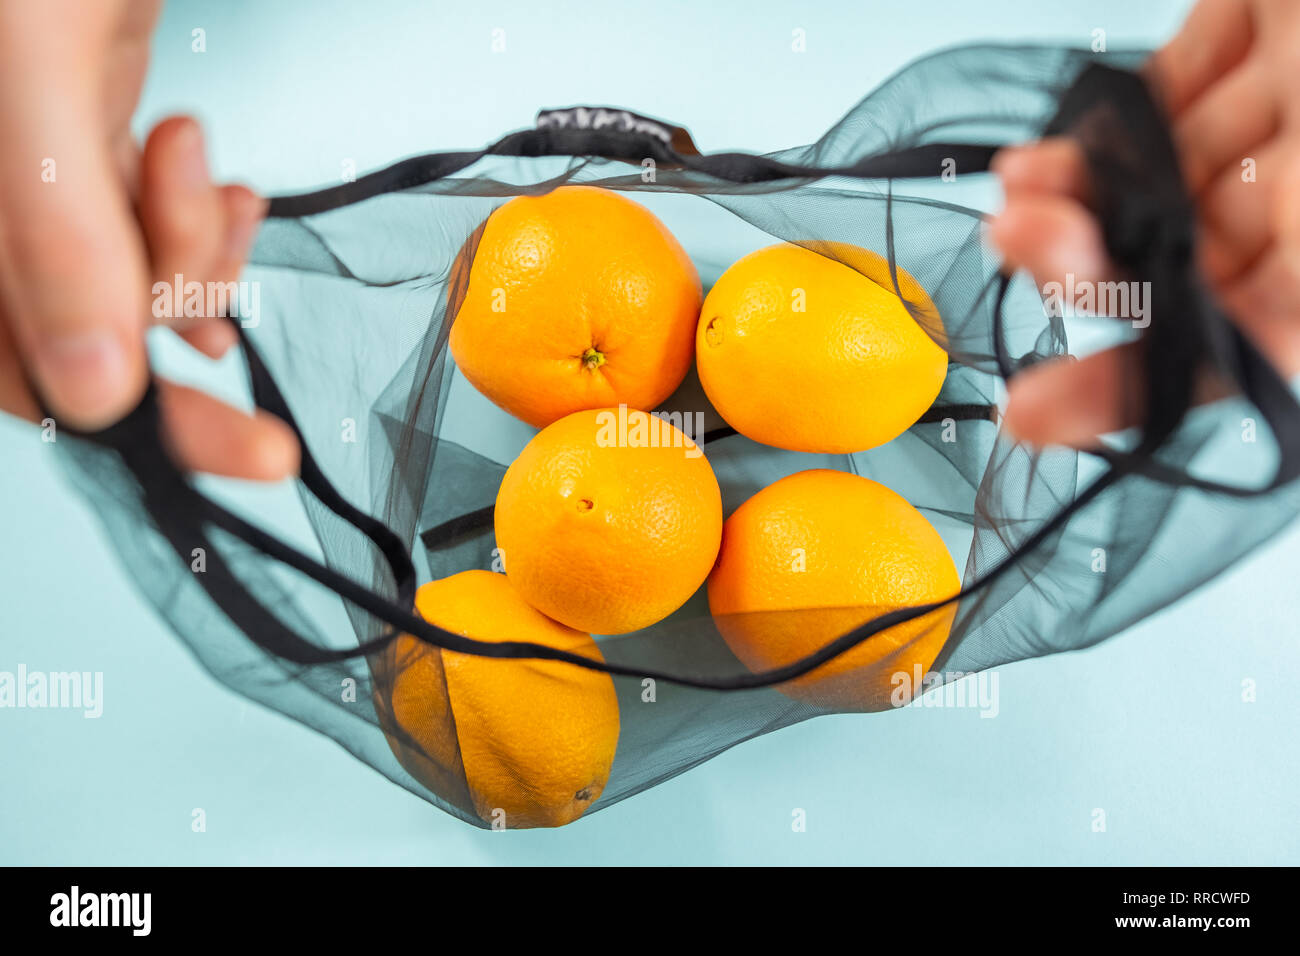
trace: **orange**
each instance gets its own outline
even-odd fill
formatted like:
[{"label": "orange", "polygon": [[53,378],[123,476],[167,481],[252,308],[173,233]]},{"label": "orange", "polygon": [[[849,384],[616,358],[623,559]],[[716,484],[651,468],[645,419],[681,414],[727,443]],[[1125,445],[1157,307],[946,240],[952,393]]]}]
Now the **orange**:
[{"label": "orange", "polygon": [[[886,262],[873,252],[843,243],[813,242],[812,249],[787,243],[762,249],[740,259],[720,277],[705,300],[697,328],[696,347],[699,375],[707,396],[722,417],[740,433],[756,441],[786,449],[805,452],[848,453],[872,448],[894,439],[918,420],[938,395],[946,375],[948,354],[928,335],[894,291]],[[942,333],[934,305],[913,277],[899,269],[899,287],[924,323],[938,336]]]},{"label": "orange", "polygon": [[[404,634],[390,650],[389,708],[380,697],[380,713],[390,713],[401,734],[388,733],[390,745],[409,773],[447,799],[462,769],[474,812],[488,823],[513,828],[560,826],[580,817],[603,793],[615,754],[620,728],[617,698],[610,675],[559,661],[498,659],[440,650]],[[591,636],[552,621],[522,601],[503,575],[473,569],[423,585],[416,594],[416,608],[425,619],[449,631],[485,641],[529,641],[604,660]]]},{"label": "orange", "polygon": [[543,429],[530,441],[502,478],[495,507],[496,538],[509,579],[532,606],[569,626],[602,634],[624,633],[652,625],[681,606],[704,583],[718,550],[723,522],[719,485],[699,446],[670,422],[638,410],[607,409],[576,412]]},{"label": "orange", "polygon": [[623,404],[640,409],[653,409],[678,387],[690,367],[701,296],[699,276],[685,251],[659,220],[643,206],[612,191],[586,186],[563,186],[545,195],[516,197],[489,216],[474,251],[465,294],[450,332],[450,350],[464,377],[499,407],[540,428],[574,411]]},{"label": "orange", "polygon": [[[959,576],[942,539],[930,523],[902,497],[881,484],[847,472],[818,469],[791,474],[753,495],[726,520],[718,561],[708,580],[709,606],[721,635],[742,663],[755,673],[788,664],[817,650],[857,626],[890,610],[950,598],[960,589]],[[887,629],[780,689],[793,698],[834,710],[880,710],[908,700],[944,645],[955,613],[955,604]]]}]

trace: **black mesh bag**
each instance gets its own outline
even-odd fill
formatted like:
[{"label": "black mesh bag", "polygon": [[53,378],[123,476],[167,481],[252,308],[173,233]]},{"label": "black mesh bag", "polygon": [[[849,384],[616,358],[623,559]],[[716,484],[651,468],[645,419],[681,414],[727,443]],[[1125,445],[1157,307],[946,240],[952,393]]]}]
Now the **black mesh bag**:
[{"label": "black mesh bag", "polygon": [[[261,283],[261,321],[240,331],[251,399],[295,428],[304,452],[297,487],[306,527],[286,510],[256,518],[229,503],[227,483],[181,473],[165,451],[152,389],[135,413],[106,431],[60,444],[74,486],[92,502],[130,575],[200,661],[223,684],[331,736],[359,758],[438,807],[480,827],[559,825],[655,785],[747,739],[826,712],[881,710],[996,665],[1096,644],[1189,592],[1280,530],[1295,512],[1300,417],[1288,385],[1215,304],[1193,268],[1194,218],[1163,116],[1137,72],[1142,56],[1056,48],[977,46],[944,51],[909,66],[870,94],[815,144],[767,155],[698,153],[684,129],[618,109],[558,109],[481,151],[428,154],[317,192],[274,198],[245,277]],[[707,289],[730,264],[754,249],[786,241],[863,272],[851,249],[875,252],[873,275],[948,354],[947,374],[936,402],[898,439],[862,453],[785,452],[734,433],[689,380],[659,411],[705,415],[701,448],[718,479],[725,514],[780,478],[813,468],[866,476],[902,495],[936,528],[961,567],[959,595],[910,607],[841,608],[850,624],[799,656],[757,668],[734,653],[703,589],[654,625],[572,646],[434,625],[414,610],[417,585],[470,570],[497,571],[492,509],[505,471],[535,431],[483,401],[460,377],[447,345],[484,221],[509,199],[578,184],[613,189],[658,213],[690,256]],[[998,432],[1004,383],[1027,365],[1068,354],[1065,327],[1024,277],[1003,276],[969,198],[990,183],[986,168],[998,148],[1047,134],[1074,137],[1087,155],[1103,234],[1115,263],[1150,287],[1149,321],[1139,330],[1147,376],[1115,399],[1141,409],[1142,425],[1086,451],[1026,448]],[[472,671],[516,712],[510,723],[483,716],[496,699],[464,690]],[[800,628],[809,607],[755,611],[755,626]],[[1227,398],[1194,407],[1193,384],[1208,372],[1229,386]],[[861,694],[819,696],[799,692],[834,671]],[[600,766],[590,778],[567,775],[565,760]]]}]

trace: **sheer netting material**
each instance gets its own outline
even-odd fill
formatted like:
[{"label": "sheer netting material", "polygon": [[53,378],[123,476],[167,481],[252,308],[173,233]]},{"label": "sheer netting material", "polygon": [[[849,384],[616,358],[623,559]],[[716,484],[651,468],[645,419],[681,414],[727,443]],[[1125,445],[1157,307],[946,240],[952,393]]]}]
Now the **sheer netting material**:
[{"label": "sheer netting material", "polygon": [[[1192,269],[1192,216],[1164,120],[1135,72],[1142,56],[1056,48],[979,46],[949,50],[916,62],[876,89],[815,144],[767,155],[698,153],[684,130],[618,110],[563,109],[481,151],[430,154],[328,189],[274,200],[244,278],[260,282],[261,317],[240,327],[252,399],[298,429],[305,453],[297,489],[310,533],[303,542],[220,503],[217,486],[179,473],[163,448],[152,391],[133,415],[107,431],[62,444],[73,485],[93,504],[131,577],[204,666],[225,685],[330,736],[363,761],[436,806],[480,827],[500,823],[474,798],[452,709],[435,728],[400,720],[392,691],[406,655],[445,652],[490,657],[489,666],[609,672],[616,692],[619,732],[610,778],[588,814],[672,777],[747,739],[835,709],[883,710],[936,683],[1011,662],[1096,644],[1186,594],[1280,530],[1296,514],[1297,410],[1289,388],[1213,304]],[[413,612],[415,584],[495,564],[492,506],[506,467],[535,431],[490,405],[459,376],[447,346],[481,225],[506,200],[571,184],[598,185],[636,198],[663,219],[693,259],[706,288],[742,254],[785,240],[860,269],[846,248],[874,250],[888,265],[886,280],[950,362],[935,406],[887,446],[852,454],[801,454],[760,445],[730,430],[691,376],[659,411],[705,415],[704,451],[720,482],[725,514],[776,479],[813,467],[871,477],[900,493],[931,521],[958,562],[963,588],[952,603],[884,609],[817,651],[764,672],[747,669],[721,637],[702,590],[664,621],[634,633],[597,638],[601,658],[521,641],[486,643],[430,625]],[[1088,452],[1023,447],[998,432],[1005,381],[1030,364],[1068,354],[1065,325],[1024,277],[1006,278],[981,235],[981,214],[958,200],[979,189],[996,148],[1047,133],[1076,137],[1092,167],[1103,230],[1114,260],[1149,288],[1149,322],[1132,323],[1147,355],[1148,380],[1117,400],[1141,407],[1144,424]],[[784,690],[897,623],[953,616],[951,630],[932,668],[904,694],[890,693],[905,646],[871,665],[882,692],[860,707],[825,707]],[[1231,398],[1192,408],[1192,382],[1208,369],[1236,388]],[[440,665],[424,674],[434,684],[447,680]]]}]

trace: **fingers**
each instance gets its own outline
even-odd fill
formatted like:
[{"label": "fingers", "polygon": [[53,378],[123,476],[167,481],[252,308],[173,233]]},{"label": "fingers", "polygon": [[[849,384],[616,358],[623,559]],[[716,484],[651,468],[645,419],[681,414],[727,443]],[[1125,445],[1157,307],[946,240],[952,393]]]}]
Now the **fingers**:
[{"label": "fingers", "polygon": [[1051,282],[1063,281],[1067,275],[1073,275],[1075,281],[1102,282],[1114,274],[1114,268],[1107,254],[1099,225],[1085,206],[1073,199],[1049,195],[1013,196],[1009,196],[1006,208],[990,223],[990,238],[1001,251],[1008,268],[1028,270],[1040,288]]},{"label": "fingers", "polygon": [[[1005,428],[1012,435],[1036,445],[1059,444],[1077,447],[1093,446],[1100,435],[1140,424],[1142,412],[1140,384],[1145,373],[1138,342],[1075,361],[1045,363],[1022,372],[1010,383]],[[1220,215],[1238,214],[1260,234],[1276,237],[1244,277],[1227,286],[1223,298],[1234,317],[1259,348],[1288,376],[1300,373],[1300,161],[1285,159],[1286,150],[1274,156],[1266,151],[1268,175],[1279,183],[1272,204],[1254,201],[1269,194],[1259,190],[1247,201],[1228,191],[1226,181],[1217,201]],[[1075,200],[1010,191],[1006,211],[994,221],[991,233],[1011,262],[1030,271],[1041,286],[1073,270],[1077,277],[1100,282],[1113,274],[1090,216]],[[1207,379],[1198,384],[1198,403],[1223,396],[1223,384]]]},{"label": "fingers", "polygon": [[1239,165],[1226,167],[1202,193],[1198,202],[1202,231],[1201,265],[1212,283],[1226,283],[1238,277],[1261,256],[1274,240],[1274,210],[1279,187],[1292,150],[1285,141],[1275,140],[1255,150],[1253,176],[1247,179]]},{"label": "fingers", "polygon": [[[222,283],[231,291],[228,302],[232,315],[239,309],[237,281],[257,230],[265,214],[267,203],[247,188],[239,185],[221,186],[221,199],[224,212],[223,231],[216,264],[204,273],[210,282]],[[238,342],[238,335],[230,323],[223,318],[212,318],[185,322],[179,333],[190,345],[211,358],[220,358]]]},{"label": "fingers", "polygon": [[140,149],[129,129],[124,129],[110,140],[110,153],[129,200],[133,204],[137,201],[139,194],[139,181]]},{"label": "fingers", "polygon": [[224,319],[203,319],[187,327],[180,333],[187,343],[209,358],[220,359],[238,342],[238,335],[230,322]]},{"label": "fingers", "polygon": [[1146,65],[1147,74],[1160,94],[1169,113],[1176,118],[1217,80],[1245,58],[1254,38],[1253,14],[1249,0],[1201,0],[1194,8],[1176,36],[1153,55]]},{"label": "fingers", "polygon": [[199,125],[186,118],[173,118],[158,125],[148,139],[143,157],[140,218],[152,255],[154,280],[165,290],[159,302],[167,320],[194,346],[212,357],[220,357],[235,341],[234,331],[224,322],[203,321],[217,317],[174,315],[174,302],[185,300],[187,283],[201,282],[206,290],[219,284],[226,289],[236,280],[265,209],[265,202],[243,186],[216,187],[209,177]]},{"label": "fingers", "polygon": [[131,0],[128,7],[138,11],[131,18],[143,20],[129,31],[119,31],[112,39],[106,51],[102,77],[99,87],[101,126],[112,139],[127,131],[144,83],[149,60],[151,24],[156,17],[156,2]]},{"label": "fingers", "polygon": [[[1027,269],[1041,288],[1072,275],[1075,283],[1108,281],[1115,274],[1098,223],[1085,204],[1088,192],[1084,159],[1076,144],[1063,140],[1052,140],[1001,153],[994,167],[1004,181],[1006,209],[990,223],[990,238],[1002,252],[1008,268]],[[1093,445],[1098,435],[1122,426],[1117,424],[1138,414],[1132,399],[1120,398],[1140,373],[1135,348],[1128,346],[1083,359],[1047,363],[1022,372],[1009,384],[1009,403],[1003,423],[1008,434],[1035,444]]]},{"label": "fingers", "polygon": [[146,260],[123,185],[107,143],[97,136],[99,126],[90,104],[58,97],[7,96],[1,110],[0,134],[6,142],[0,160],[0,288],[16,342],[48,407],[71,423],[84,428],[99,428],[121,417],[139,400],[148,377],[144,338]]},{"label": "fingers", "polygon": [[[159,380],[159,398],[163,421],[175,460],[185,469],[247,480],[277,481],[296,473],[299,465],[299,450],[296,438],[288,426],[270,414],[260,411],[250,416],[198,390]],[[0,313],[0,410],[30,421],[39,422],[44,413],[26,386],[24,370],[10,337],[8,325]]]},{"label": "fingers", "polygon": [[1199,194],[1222,173],[1231,172],[1240,176],[1242,159],[1277,133],[1282,119],[1278,92],[1263,59],[1251,58],[1232,71],[1187,108],[1175,124],[1175,135],[1185,178],[1192,193]]},{"label": "fingers", "polygon": [[[206,313],[207,290],[236,280],[265,208],[265,202],[243,186],[216,187],[208,174],[201,131],[191,119],[177,118],[159,124],[147,141],[142,162],[140,220],[149,247],[155,281],[163,285],[167,305],[174,305],[173,289],[179,283],[184,301],[190,282],[203,287]],[[276,481],[296,472],[300,460],[296,437],[284,423],[261,410],[249,416],[198,390],[163,382],[159,394],[171,450],[178,463],[191,470],[251,480]],[[228,320],[213,316],[183,316],[172,319],[173,326],[183,323],[182,335],[194,346],[212,357],[220,357],[238,338]]]},{"label": "fingers", "polygon": [[232,281],[238,278],[268,207],[267,201],[242,185],[229,185],[221,188],[224,214],[224,228],[219,254],[213,269],[214,278],[220,281]]},{"label": "fingers", "polygon": [[[138,403],[149,376],[144,340],[149,312],[148,281],[151,274],[171,280],[178,273],[202,282],[235,278],[262,213],[261,201],[245,189],[213,187],[204,162],[201,136],[192,121],[164,123],[140,156],[126,128],[147,63],[149,33],[159,0],[78,4],[68,0],[46,0],[41,4],[0,4],[0,197],[0,408],[31,419],[40,416],[42,401],[57,418],[78,429],[97,430],[121,418]],[[185,468],[247,479],[275,480],[296,472],[300,460],[295,436],[286,425],[266,413],[244,414],[199,391],[161,381],[159,393],[170,448]],[[187,333],[212,355],[230,345],[231,331],[225,322],[202,321]],[[31,96],[31,76],[41,77],[42,96]],[[29,375],[40,398],[24,387]]]},{"label": "fingers", "polygon": [[275,481],[296,473],[299,463],[298,443],[290,428],[274,416],[261,411],[248,415],[201,391],[173,383],[160,383],[159,400],[172,452],[179,463],[191,470],[248,480]]},{"label": "fingers", "polygon": [[1005,148],[996,153],[990,169],[999,176],[1009,199],[1019,193],[1048,193],[1073,198],[1085,204],[1090,200],[1089,176],[1085,157],[1075,140],[1057,137],[1026,145]]},{"label": "fingers", "polygon": [[187,118],[172,118],[160,123],[149,136],[142,160],[142,188],[139,213],[151,254],[154,281],[196,281],[207,278],[205,270],[215,264],[219,251],[225,212],[221,194],[210,178],[205,156],[203,138],[197,123]]},{"label": "fingers", "polygon": [[1286,378],[1300,373],[1300,249],[1279,245],[1272,248],[1244,278],[1226,288],[1221,298],[1236,323]]},{"label": "fingers", "polygon": [[0,4],[0,188],[0,288],[14,341],[47,405],[72,424],[93,428],[112,422],[137,402],[148,378],[143,338],[146,269],[144,252],[104,124],[101,68],[110,48],[112,22],[124,3],[83,4],[56,0],[38,4]]},{"label": "fingers", "polygon": [[1119,430],[1140,421],[1140,397],[1134,393],[1134,385],[1142,376],[1141,358],[1137,342],[1098,353],[1078,361],[1058,360],[1034,366],[1018,374],[1008,385],[1008,404],[1004,419],[1005,430],[1017,439],[1040,446],[1053,444],[1081,447],[1094,445],[1099,435]]},{"label": "fingers", "polygon": [[995,159],[993,167],[1002,180],[1006,199],[1004,211],[991,221],[990,237],[1003,254],[1008,268],[1029,270],[1040,287],[1073,274],[1076,280],[1102,281],[1114,272],[1098,224],[1086,205],[1090,191],[1085,157],[1076,143],[1059,137],[1034,144],[1002,150]]},{"label": "fingers", "polygon": [[[0,176],[0,194],[23,191],[39,193],[22,199],[0,195],[0,215],[6,222],[0,249],[0,283],[15,339],[49,408],[82,428],[96,428],[117,420],[139,400],[148,377],[143,333],[145,262],[120,183],[107,174],[112,161],[94,146],[72,147],[68,139],[68,148],[57,150],[63,159],[61,182],[37,186]],[[80,152],[101,153],[96,159]]]},{"label": "fingers", "polygon": [[1274,242],[1245,275],[1225,288],[1221,297],[1236,321],[1285,376],[1300,374],[1300,160],[1292,159],[1280,172],[1281,181],[1272,211]]}]

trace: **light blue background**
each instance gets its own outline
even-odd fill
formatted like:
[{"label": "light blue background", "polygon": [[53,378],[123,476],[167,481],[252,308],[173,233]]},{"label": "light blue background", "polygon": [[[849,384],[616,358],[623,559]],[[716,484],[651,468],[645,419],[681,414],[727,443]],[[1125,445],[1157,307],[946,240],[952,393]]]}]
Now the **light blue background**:
[{"label": "light blue background", "polygon": [[[34,428],[1,421],[0,669],[104,671],[104,717],[88,721],[72,711],[0,711],[0,860],[9,863],[1088,863],[1300,863],[1295,764],[1299,720],[1296,576],[1300,537],[1295,531],[1167,612],[1096,649],[1000,669],[1001,713],[989,721],[973,710],[932,709],[815,720],[745,744],[696,770],[561,831],[499,834],[478,831],[440,813],[353,759],[329,740],[239,698],[207,677],[131,588],[82,503],[65,488]],[[1155,44],[1170,34],[1187,6],[1183,0],[1050,3],[1037,0],[824,3],[815,12],[790,3],[517,3],[275,2],[170,3],[156,36],[154,62],[138,119],[141,130],[172,111],[196,112],[210,132],[215,170],[271,193],[335,181],[347,159],[363,172],[415,151],[478,145],[530,121],[536,108],[584,102],[620,104],[687,124],[703,149],[771,149],[812,141],[869,89],[910,58],[945,44],[1030,38],[1086,43],[1099,26],[1112,44]],[[792,809],[807,810],[807,833],[791,832]],[[206,29],[207,53],[189,50],[195,27]],[[490,52],[492,29],[505,29],[506,53]],[[190,831],[195,806],[207,813],[207,833]],[[794,28],[806,30],[807,53],[789,49]],[[1241,701],[1244,679],[1257,681],[1258,702]],[[1093,808],[1107,812],[1107,832],[1092,832]]]}]

